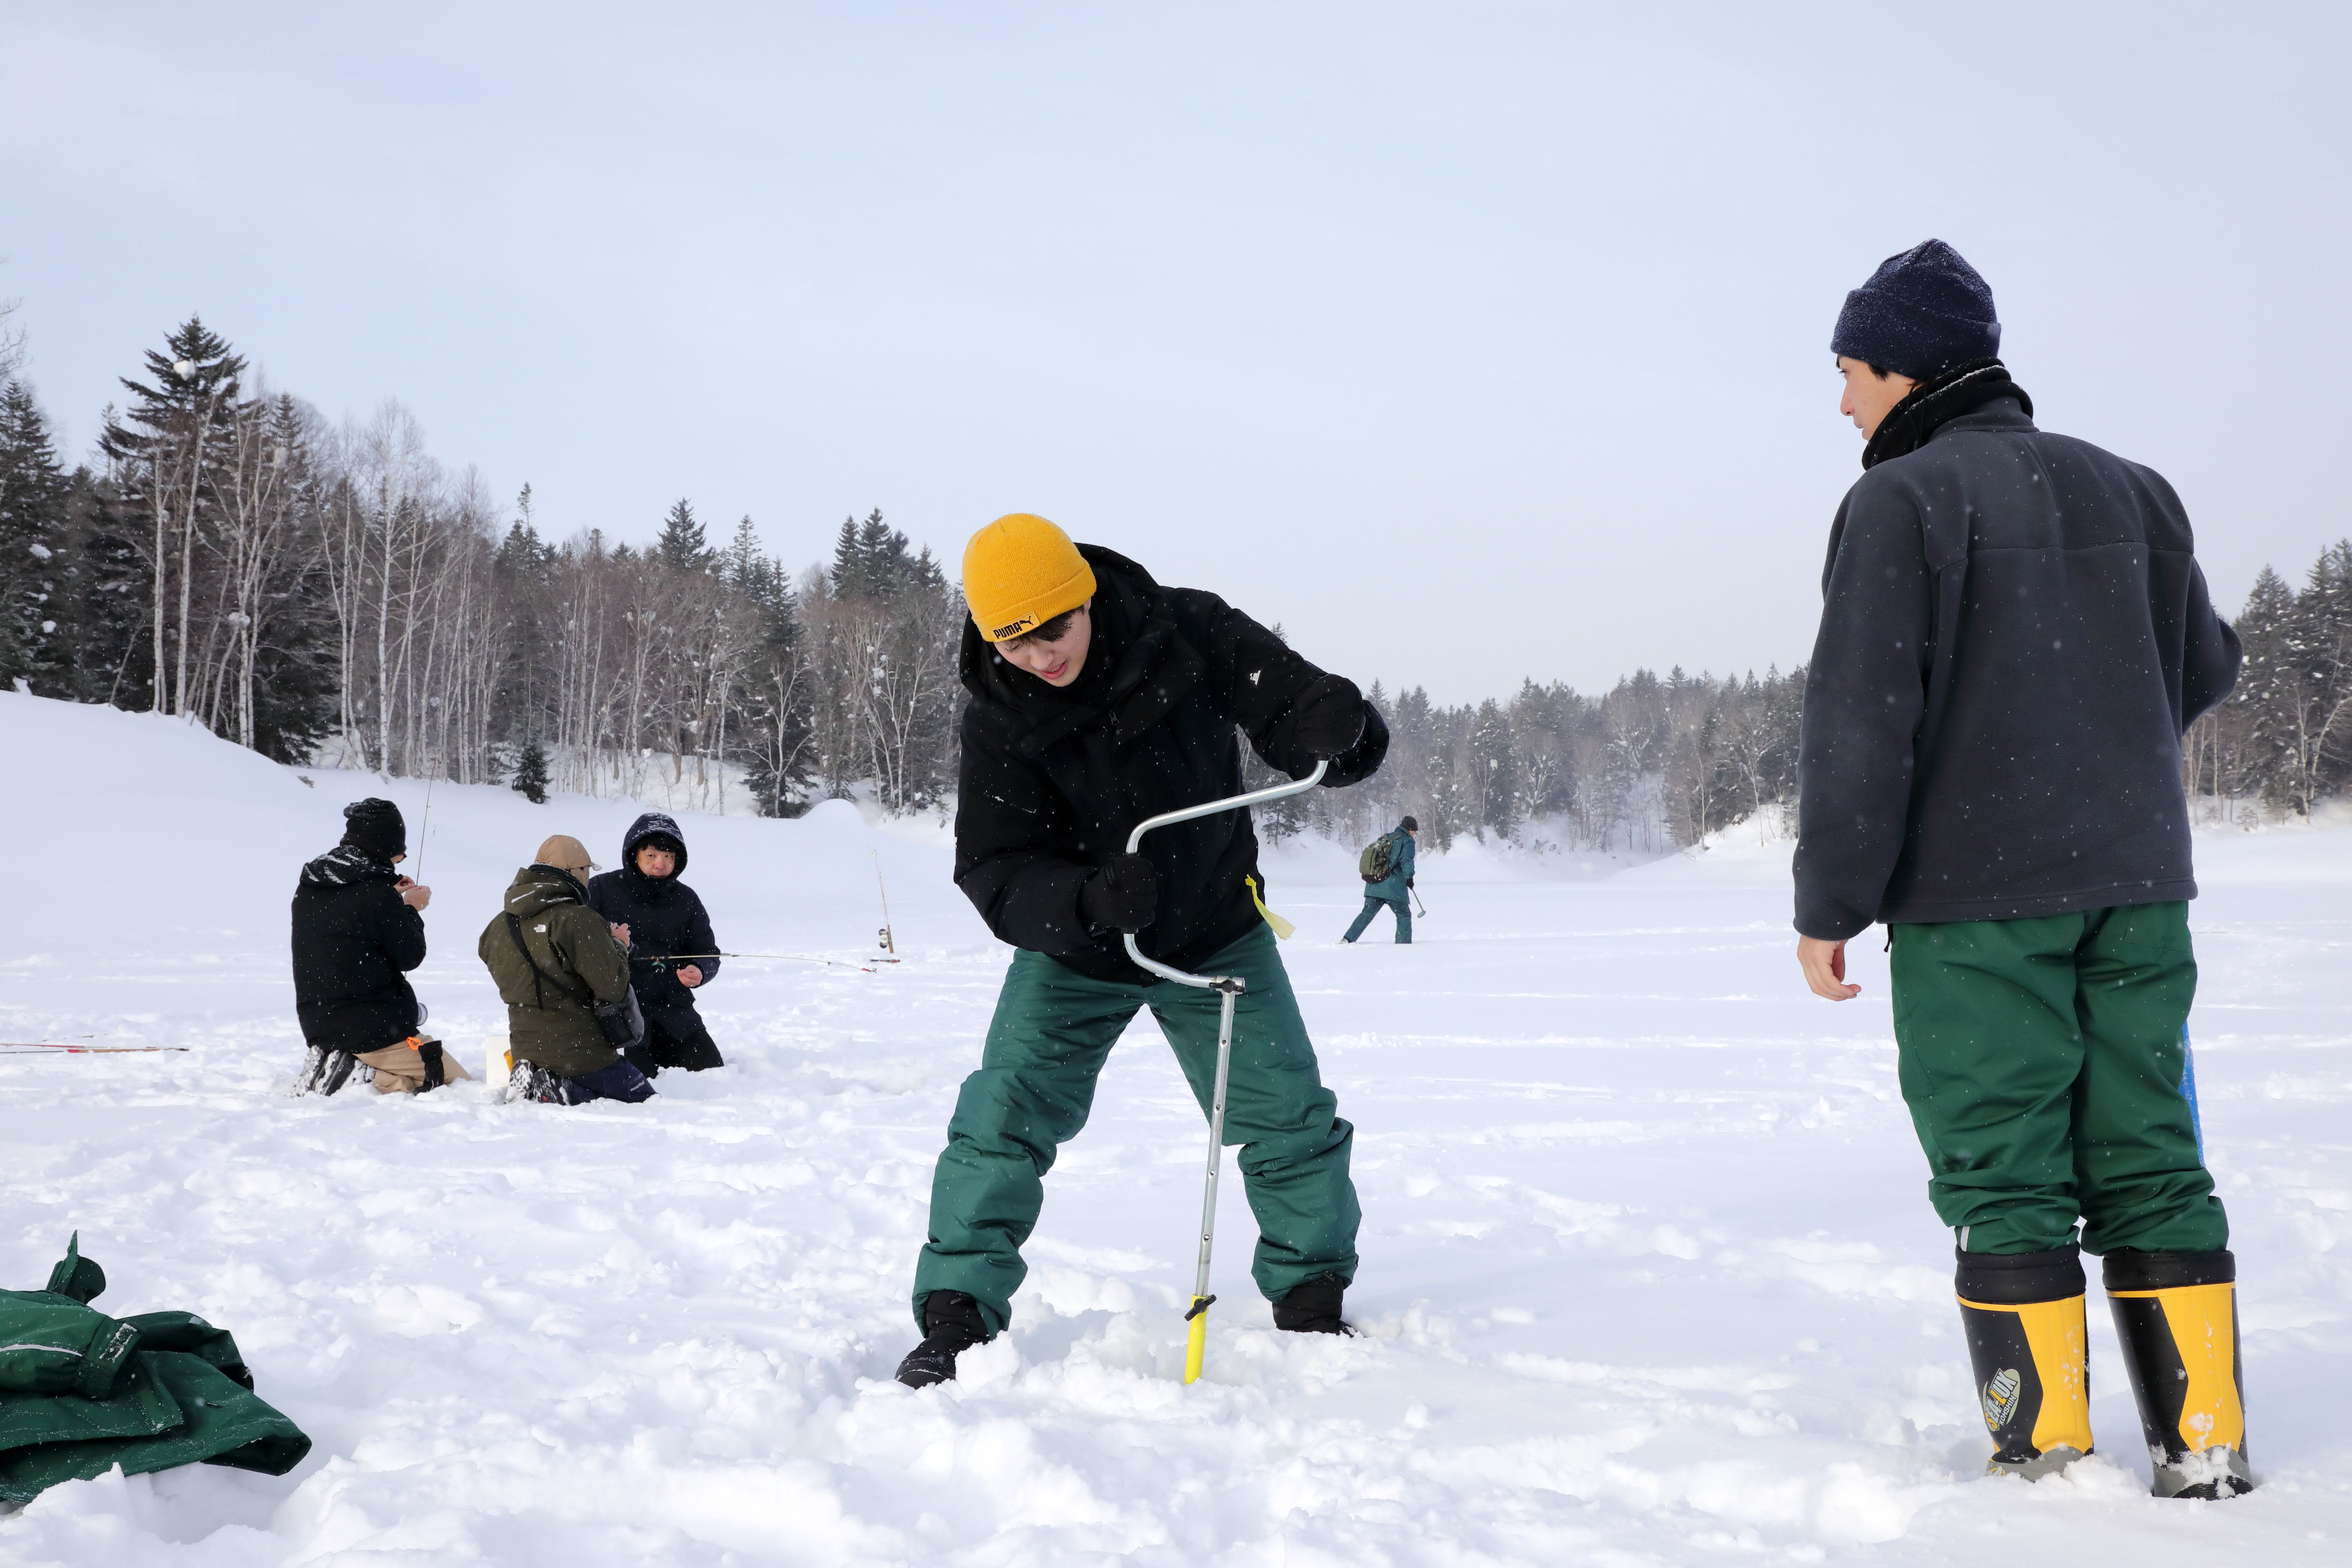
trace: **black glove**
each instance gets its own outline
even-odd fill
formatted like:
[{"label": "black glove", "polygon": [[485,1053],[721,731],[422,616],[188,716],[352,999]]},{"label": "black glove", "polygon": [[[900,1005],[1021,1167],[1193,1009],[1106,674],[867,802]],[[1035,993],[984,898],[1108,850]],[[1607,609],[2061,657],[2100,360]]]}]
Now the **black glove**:
[{"label": "black glove", "polygon": [[1093,928],[1109,927],[1128,933],[1139,931],[1150,923],[1156,908],[1156,878],[1151,861],[1140,853],[1117,856],[1081,887],[1077,902],[1079,915]]},{"label": "black glove", "polygon": [[1408,887],[1409,890],[1414,889],[1415,885],[1415,879],[1408,877]]},{"label": "black glove", "polygon": [[1355,746],[1366,729],[1364,699],[1355,684],[1342,677],[1326,674],[1309,686],[1295,705],[1291,733],[1297,746],[1313,760],[1337,759]]}]

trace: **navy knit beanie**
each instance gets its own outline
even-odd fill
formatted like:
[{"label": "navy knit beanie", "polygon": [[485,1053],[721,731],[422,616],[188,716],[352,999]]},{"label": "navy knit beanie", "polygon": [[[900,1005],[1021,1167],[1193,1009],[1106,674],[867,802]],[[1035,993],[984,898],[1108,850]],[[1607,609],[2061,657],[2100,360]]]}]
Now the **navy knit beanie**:
[{"label": "navy knit beanie", "polygon": [[404,822],[395,803],[373,797],[347,805],[344,810],[347,826],[343,840],[386,863],[405,853]]},{"label": "navy knit beanie", "polygon": [[1931,238],[1907,251],[1885,259],[1862,287],[1848,293],[1832,341],[1832,353],[1918,380],[1929,380],[1956,365],[1998,355],[2001,331],[1990,286],[1949,245]]}]

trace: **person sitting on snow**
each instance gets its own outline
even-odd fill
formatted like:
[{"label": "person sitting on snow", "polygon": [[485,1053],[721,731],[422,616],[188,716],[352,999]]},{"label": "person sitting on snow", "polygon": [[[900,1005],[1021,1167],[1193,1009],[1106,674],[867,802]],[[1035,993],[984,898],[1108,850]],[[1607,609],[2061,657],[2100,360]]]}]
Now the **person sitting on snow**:
[{"label": "person sitting on snow", "polygon": [[506,895],[504,909],[484,928],[477,949],[509,1008],[509,1039],[518,1087],[533,1100],[571,1105],[606,1098],[634,1103],[652,1098],[656,1090],[606,1037],[595,1008],[629,998],[628,927],[611,925],[591,910],[584,878],[594,869],[585,847],[575,838],[559,834],[543,842],[533,863],[520,868]]},{"label": "person sitting on snow", "polygon": [[699,1071],[725,1065],[696,1008],[694,991],[714,976],[721,965],[709,920],[698,895],[681,881],[688,856],[678,824],[667,814],[649,812],[638,817],[625,836],[621,868],[594,876],[588,884],[590,905],[605,921],[628,928],[632,984],[647,1024],[646,1040],[627,1053],[628,1060],[650,1079],[665,1067]]},{"label": "person sitting on snow", "polygon": [[395,804],[372,797],[345,807],[346,831],[337,847],[304,865],[291,904],[292,966],[298,1016],[309,1050],[297,1091],[332,1096],[359,1067],[368,1068],[376,1092],[421,1092],[469,1074],[434,1040],[420,1033],[425,1012],[406,977],[427,955],[423,911],[431,891],[394,869],[405,857],[404,822]]},{"label": "person sitting on snow", "polygon": [[1386,753],[1387,729],[1353,683],[1315,668],[1263,626],[1210,593],[1161,587],[1142,567],[1100,546],[1078,545],[1045,519],[1013,513],[979,531],[964,553],[963,709],[955,879],[997,936],[1015,948],[977,1068],[962,1085],[933,1183],[928,1239],[917,1261],[911,1308],[924,1338],[898,1367],[898,1381],[918,1388],[954,1377],[958,1353],[1003,1331],[1026,1268],[1018,1250],[1042,1211],[1042,1173],[1086,1122],[1097,1073],[1135,1012],[1149,1005],[1206,1113],[1217,1051],[1218,994],[1155,979],[1127,957],[1121,933],[1135,932],[1146,955],[1174,967],[1244,977],[1233,1042],[1224,1142],[1234,1145],[1260,1234],[1252,1274],[1283,1330],[1345,1333],[1341,1300],[1356,1271],[1360,1204],[1349,1173],[1352,1127],[1337,1114],[1266,921],[1254,832],[1246,811],[1219,812],[1160,832],[1136,855],[1122,853],[1127,834],[1144,817],[1242,792],[1237,723],[1267,763],[1297,778],[1328,760],[1328,785],[1370,777]]},{"label": "person sitting on snow", "polygon": [[2198,977],[2187,911],[2196,893],[2179,739],[2235,682],[2242,650],[2211,605],[2179,498],[2155,471],[2034,425],[2032,403],[1996,356],[2002,332],[1986,281],[1948,246],[1932,239],[1887,260],[1847,299],[1831,342],[1865,468],[1835,514],[1801,715],[1794,914],[1802,973],[1816,994],[1846,1001],[1844,944],[1876,921],[1887,925],[1899,1081],[1929,1164],[1928,1197],[1957,1241],[1957,1289],[1979,1402],[1996,1447],[1988,1469],[2039,1479],[2090,1452],[2084,1251],[2098,1255],[2161,1497],[2222,1498],[2249,1489],[2228,1221],[2201,1153],[2185,1027]]}]

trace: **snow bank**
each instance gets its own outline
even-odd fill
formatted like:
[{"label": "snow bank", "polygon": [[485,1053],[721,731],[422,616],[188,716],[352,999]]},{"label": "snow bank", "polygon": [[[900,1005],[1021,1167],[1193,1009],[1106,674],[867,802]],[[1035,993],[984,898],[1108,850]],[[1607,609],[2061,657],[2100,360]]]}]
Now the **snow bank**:
[{"label": "snow bank", "polygon": [[1148,1022],[1110,1058],[1088,1131],[1062,1153],[1011,1334],[969,1358],[961,1384],[915,1394],[888,1380],[914,1334],[905,1298],[941,1127],[978,1046],[1005,959],[954,890],[937,826],[871,826],[846,803],[792,822],[691,818],[691,870],[729,947],[855,959],[872,953],[884,868],[904,965],[731,963],[705,997],[729,1065],[636,1108],[506,1105],[467,1085],[412,1101],[286,1097],[299,1048],[285,973],[285,907],[299,861],[334,841],[344,801],[372,792],[401,801],[436,894],[420,985],[444,1037],[467,1047],[501,1018],[471,947],[511,869],[553,830],[613,854],[633,805],[437,786],[422,832],[423,785],[282,769],[168,721],[0,694],[0,795],[26,876],[0,908],[0,1035],[187,1046],[185,1054],[0,1059],[9,1181],[0,1284],[37,1284],[75,1227],[114,1281],[101,1307],[191,1306],[236,1330],[267,1395],[318,1440],[305,1466],[278,1480],[210,1468],[59,1487],[0,1529],[8,1564],[1030,1564],[1713,1563],[1738,1560],[2334,1563],[2352,1518],[2342,1394],[2352,1379],[2352,1275],[2350,834],[2242,835],[2201,843],[2200,1064],[2208,1141],[2237,1226],[2258,1495],[2223,1507],[2154,1503],[2107,1329],[2093,1316],[2096,1459],[2042,1487],[1975,1479],[1985,1449],[1919,1159],[1895,1089],[1880,957],[1856,953],[1864,1000],[1836,1008],[1802,994],[1790,953],[1785,867],[1729,844],[1595,881],[1520,875],[1459,855],[1423,862],[1418,944],[1335,944],[1360,898],[1350,850],[1294,844],[1274,858],[1273,902],[1302,927],[1286,954],[1356,1142],[1366,1220],[1352,1342],[1278,1336],[1247,1284],[1247,1209],[1227,1181],[1207,1379],[1178,1384],[1199,1176],[1200,1118]]}]

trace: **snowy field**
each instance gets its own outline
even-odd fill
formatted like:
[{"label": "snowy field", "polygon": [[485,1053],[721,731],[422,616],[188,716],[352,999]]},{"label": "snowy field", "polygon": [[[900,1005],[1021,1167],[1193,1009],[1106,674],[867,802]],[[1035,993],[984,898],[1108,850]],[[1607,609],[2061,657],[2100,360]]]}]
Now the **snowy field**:
[{"label": "snowy field", "polygon": [[[423,786],[282,769],[168,721],[0,694],[0,814],[14,828],[0,967],[0,1037],[189,1047],[185,1054],[0,1058],[7,1178],[0,1285],[37,1287],[74,1228],[113,1279],[102,1310],[194,1309],[235,1331],[268,1397],[316,1438],[310,1459],[278,1480],[213,1468],[63,1486],[0,1527],[0,1563],[14,1564],[1014,1564],[1961,1563],[2343,1563],[2352,1526],[2352,831],[2223,834],[2201,842],[2197,1042],[2208,1149],[2236,1224],[2252,1455],[2266,1489],[2230,1504],[2156,1502],[2102,1303],[2091,1314],[2097,1458],[2042,1486],[1976,1479],[1984,1456],[1940,1232],[1895,1085],[1882,955],[1858,943],[1863,1001],[1835,1007],[1803,992],[1787,924],[1786,847],[1742,841],[1591,879],[1470,851],[1423,860],[1420,943],[1336,945],[1357,900],[1350,853],[1318,844],[1273,858],[1271,902],[1303,928],[1285,952],[1356,1145],[1366,1220],[1352,1342],[1277,1335],[1247,1283],[1247,1210],[1228,1179],[1207,1379],[1178,1384],[1202,1143],[1201,1121],[1147,1017],[1111,1058],[1092,1125],[1055,1170],[1013,1331],[965,1359],[961,1384],[914,1394],[889,1379],[914,1335],[905,1300],[934,1154],[1007,960],[948,880],[950,848],[936,826],[870,828],[845,805],[790,823],[689,818],[690,873],[730,949],[856,958],[872,952],[879,858],[906,963],[873,973],[772,961],[730,964],[704,1002],[730,1064],[636,1108],[504,1105],[476,1085],[410,1100],[288,1096],[299,1049],[287,974],[285,912],[299,862],[334,842],[345,800],[387,793],[418,823]],[[472,1059],[504,1016],[472,950],[506,880],[547,832],[573,832],[609,861],[633,806],[438,787],[423,850],[433,955],[416,978],[436,1031]]]}]

